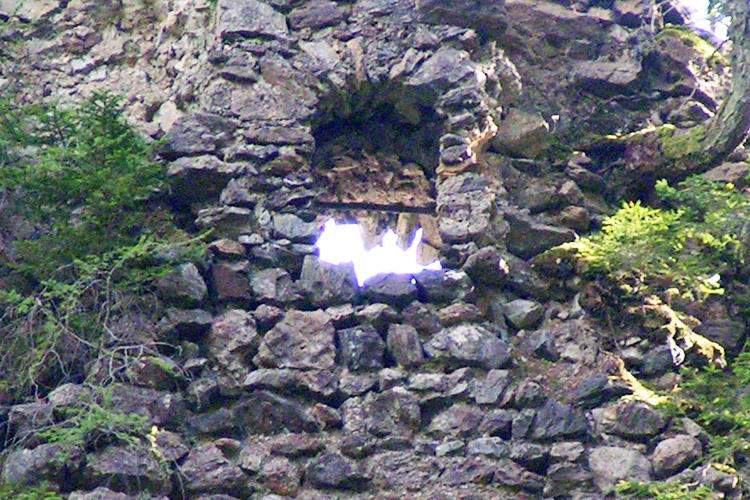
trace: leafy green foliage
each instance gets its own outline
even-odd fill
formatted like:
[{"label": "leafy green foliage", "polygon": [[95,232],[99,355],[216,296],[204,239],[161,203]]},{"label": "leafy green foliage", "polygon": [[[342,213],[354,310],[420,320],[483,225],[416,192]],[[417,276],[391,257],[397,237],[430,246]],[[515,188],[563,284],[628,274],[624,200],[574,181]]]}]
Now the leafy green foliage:
[{"label": "leafy green foliage", "polygon": [[6,102],[0,105],[0,150],[5,150],[4,157],[0,156],[0,186],[11,193],[13,208],[35,226],[40,234],[17,245],[19,270],[33,277],[49,273],[76,258],[108,252],[133,242],[133,235],[149,230],[143,222],[149,218],[150,207],[147,202],[162,185],[165,167],[153,160],[153,149],[125,121],[121,114],[119,100],[107,94],[98,94],[78,107],[67,109],[40,106],[17,108]]},{"label": "leafy green foliage", "polygon": [[67,109],[51,106],[19,106],[0,100],[0,186],[6,194],[6,212],[16,217],[13,225],[27,227],[0,258],[7,272],[1,275],[0,300],[5,312],[0,321],[4,349],[0,355],[0,389],[17,397],[30,392],[45,392],[66,380],[82,381],[92,361],[99,360],[110,368],[104,379],[115,380],[128,371],[124,365],[134,359],[133,353],[147,355],[159,346],[136,336],[139,332],[117,333],[113,327],[119,319],[130,316],[156,314],[151,291],[154,280],[169,270],[173,261],[163,255],[176,255],[182,262],[202,252],[202,246],[175,228],[167,212],[153,198],[162,189],[165,167],[155,160],[154,150],[124,121],[118,99],[107,94],[97,94],[81,105]]},{"label": "leafy green foliage", "polygon": [[37,437],[45,442],[62,444],[65,448],[70,449],[77,447],[84,449],[94,449],[113,442],[135,445],[147,445],[150,428],[147,417],[136,414],[125,414],[114,409],[111,390],[107,388],[100,389],[85,401],[81,401],[79,406],[59,409],[62,418],[60,422],[38,433]]},{"label": "leafy green foliage", "polygon": [[616,487],[616,491],[624,497],[631,499],[658,500],[718,500],[724,496],[704,486],[692,487],[683,484],[675,483],[655,482],[651,483],[629,482],[620,482]]},{"label": "leafy green foliage", "polygon": [[688,179],[675,188],[662,181],[657,182],[656,191],[665,204],[665,208],[651,208],[636,202],[626,202],[619,211],[604,220],[601,232],[560,247],[574,253],[580,259],[585,270],[607,274],[619,283],[635,283],[628,286],[628,291],[637,293],[658,292],[677,287],[683,295],[693,298],[723,292],[719,285],[719,277],[724,271],[737,269],[745,263],[746,257],[743,253],[743,227],[750,218],[750,199],[731,185],[720,185],[696,176]]},{"label": "leafy green foliage", "polygon": [[22,485],[0,484],[0,500],[63,500],[63,498],[57,493],[51,490],[45,485],[33,487]]},{"label": "leafy green foliage", "polygon": [[673,414],[690,417],[705,427],[711,439],[711,449],[704,459],[708,462],[714,462],[733,466],[747,461],[750,457],[750,385],[750,346],[746,346],[746,350],[739,354],[734,360],[731,366],[731,371],[722,370],[709,366],[700,369],[686,368],[681,371],[684,378],[680,391],[665,408]]}]

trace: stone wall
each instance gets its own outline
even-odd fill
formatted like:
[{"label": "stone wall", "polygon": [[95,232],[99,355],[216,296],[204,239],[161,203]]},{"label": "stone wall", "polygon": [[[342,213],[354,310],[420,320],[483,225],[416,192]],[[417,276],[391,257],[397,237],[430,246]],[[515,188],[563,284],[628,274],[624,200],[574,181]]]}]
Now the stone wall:
[{"label": "stone wall", "polygon": [[[162,498],[201,500],[263,499],[414,498],[597,499],[609,494],[620,479],[648,481],[677,475],[736,494],[736,477],[709,467],[689,468],[705,451],[705,435],[694,421],[669,418],[647,403],[625,398],[636,389],[620,358],[604,349],[600,325],[580,306],[581,284],[572,279],[561,287],[531,265],[533,257],[590,229],[608,209],[606,187],[611,166],[601,147],[591,147],[589,155],[571,152],[591,134],[663,119],[676,102],[692,106],[683,122],[707,116],[718,97],[709,77],[689,71],[694,67],[648,28],[685,19],[667,2],[652,20],[649,2],[590,2],[381,0],[292,2],[288,0],[105,2],[80,0],[35,2],[15,11],[15,2],[4,0],[0,10],[30,24],[2,36],[17,39],[29,56],[4,60],[0,89],[23,85],[13,74],[40,81],[23,92],[27,99],[80,97],[100,88],[125,93],[131,118],[150,136],[167,138],[172,205],[200,231],[212,229],[209,262],[183,265],[158,283],[166,314],[149,335],[173,347],[161,357],[143,358],[111,392],[114,411],[140,414],[155,428],[150,450],[107,442],[93,450],[66,450],[33,437],[91,389],[65,384],[42,400],[0,409],[9,441],[24,439],[4,457],[2,476],[7,482],[52,480],[72,500]],[[439,256],[446,270],[374,277],[359,289],[351,266],[318,262],[314,242],[328,217],[361,221],[375,242],[386,226],[399,227],[404,239],[421,224],[427,235],[422,257]],[[652,377],[668,376],[673,366],[661,345],[649,351],[636,339],[626,360],[630,369]]]}]

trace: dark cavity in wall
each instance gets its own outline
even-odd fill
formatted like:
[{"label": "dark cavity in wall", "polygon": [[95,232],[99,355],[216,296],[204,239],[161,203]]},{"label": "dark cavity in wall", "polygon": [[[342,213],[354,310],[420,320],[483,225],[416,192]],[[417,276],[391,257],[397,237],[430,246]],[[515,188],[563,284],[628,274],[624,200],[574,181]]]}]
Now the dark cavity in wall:
[{"label": "dark cavity in wall", "polygon": [[391,169],[397,169],[398,165],[394,164],[394,159],[402,164],[415,163],[421,168],[428,179],[432,179],[438,163],[439,145],[439,138],[443,131],[442,122],[436,115],[433,109],[425,107],[421,111],[422,120],[416,124],[408,123],[401,118],[393,106],[389,104],[383,104],[345,119],[335,119],[316,128],[313,132],[317,146],[313,159],[313,166],[324,171],[333,168],[343,168],[339,164],[343,156],[347,156],[353,160],[362,160],[369,156],[383,161],[382,166]]}]

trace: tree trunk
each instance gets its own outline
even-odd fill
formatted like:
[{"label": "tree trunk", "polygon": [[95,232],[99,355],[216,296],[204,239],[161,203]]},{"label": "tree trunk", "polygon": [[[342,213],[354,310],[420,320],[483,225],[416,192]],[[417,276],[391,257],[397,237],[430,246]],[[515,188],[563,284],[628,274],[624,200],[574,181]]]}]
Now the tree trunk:
[{"label": "tree trunk", "polygon": [[750,125],[750,3],[746,0],[730,0],[726,5],[732,18],[730,38],[733,44],[732,53],[732,81],[729,93],[722,104],[718,112],[707,124],[704,145],[707,158],[712,163],[719,162],[743,142]]},{"label": "tree trunk", "polygon": [[672,180],[683,179],[689,175],[705,172],[719,163],[742,144],[750,127],[750,2],[746,0],[728,0],[725,4],[732,18],[731,24],[730,39],[733,45],[731,58],[732,80],[730,90],[716,114],[704,124],[682,133],[682,135],[694,134],[699,146],[693,150],[687,148],[682,155],[676,157],[672,156],[659,170],[659,176]]}]

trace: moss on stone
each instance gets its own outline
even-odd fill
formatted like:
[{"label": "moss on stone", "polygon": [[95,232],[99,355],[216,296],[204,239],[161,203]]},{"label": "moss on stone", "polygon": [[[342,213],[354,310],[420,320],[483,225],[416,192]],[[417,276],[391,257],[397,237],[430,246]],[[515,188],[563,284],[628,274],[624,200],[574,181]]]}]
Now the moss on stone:
[{"label": "moss on stone", "polygon": [[680,26],[668,25],[657,35],[657,39],[669,36],[676,36],[684,43],[697,51],[703,59],[712,65],[716,64],[726,66],[730,65],[727,59],[720,53],[716,47],[700,36],[697,32],[690,28],[685,26]]},{"label": "moss on stone", "polygon": [[682,130],[678,130],[673,127],[670,128],[666,126],[662,127],[660,131],[661,145],[661,150],[667,158],[674,160],[702,151],[705,148],[703,142],[706,136],[706,126],[701,124],[691,128]]}]

